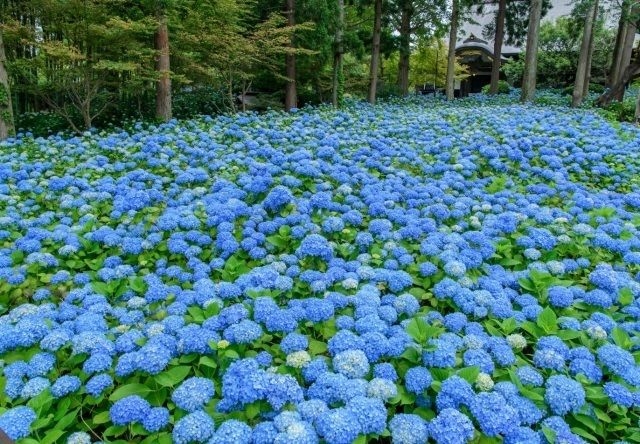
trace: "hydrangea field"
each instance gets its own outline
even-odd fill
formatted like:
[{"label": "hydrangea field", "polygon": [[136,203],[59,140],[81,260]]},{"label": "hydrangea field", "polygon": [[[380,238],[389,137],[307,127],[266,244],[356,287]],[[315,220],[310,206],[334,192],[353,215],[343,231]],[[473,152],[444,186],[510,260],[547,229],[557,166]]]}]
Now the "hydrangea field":
[{"label": "hydrangea field", "polygon": [[240,114],[71,138],[18,138],[0,145],[0,428],[19,443],[251,443],[342,444],[371,442],[404,444],[640,442],[640,131],[630,126],[613,126],[591,112],[466,100],[451,106],[431,99],[377,105],[352,104],[340,112],[327,108],[303,109],[293,113]]}]

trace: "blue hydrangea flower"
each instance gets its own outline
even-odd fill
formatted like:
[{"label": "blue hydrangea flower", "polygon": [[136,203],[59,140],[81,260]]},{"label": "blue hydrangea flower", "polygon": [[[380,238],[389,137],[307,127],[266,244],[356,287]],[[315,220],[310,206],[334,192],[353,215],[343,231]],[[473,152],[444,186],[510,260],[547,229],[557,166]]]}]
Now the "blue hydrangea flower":
[{"label": "blue hydrangea flower", "polygon": [[119,400],[114,403],[109,410],[110,418],[114,425],[126,425],[137,422],[141,422],[150,412],[151,408],[149,403],[138,395],[130,395]]},{"label": "blue hydrangea flower", "polygon": [[396,413],[391,419],[389,423],[389,428],[393,442],[399,444],[421,444],[427,441],[428,433],[427,422],[419,416],[414,414],[410,414]]},{"label": "blue hydrangea flower", "polygon": [[471,404],[471,412],[477,421],[482,432],[488,436],[496,436],[507,432],[510,428],[519,423],[519,418],[518,413],[514,408],[510,406],[502,395],[494,392],[482,392],[475,396]]},{"label": "blue hydrangea flower", "polygon": [[193,442],[204,443],[213,436],[215,429],[215,424],[213,420],[208,414],[203,411],[197,411],[187,415],[176,422],[174,426],[172,434],[173,442],[177,444],[188,444]]},{"label": "blue hydrangea flower", "polygon": [[203,408],[213,397],[215,393],[215,388],[213,382],[209,379],[201,377],[192,377],[183,381],[178,388],[175,389],[171,396],[172,401],[180,408],[188,412],[193,412]]},{"label": "blue hydrangea flower", "polygon": [[55,398],[59,398],[67,395],[78,390],[81,385],[80,379],[76,376],[68,375],[64,375],[57,379],[51,387],[51,393]]},{"label": "blue hydrangea flower", "polygon": [[437,416],[431,422],[428,427],[429,434],[437,444],[463,444],[468,442],[473,438],[475,430],[473,424],[469,418],[458,410],[451,408],[445,408],[439,412]]},{"label": "blue hydrangea flower", "polygon": [[517,369],[516,373],[520,381],[523,385],[527,385],[535,387],[540,387],[544,383],[544,379],[542,375],[536,370],[530,366],[524,366]]},{"label": "blue hydrangea flower", "polygon": [[100,396],[105,390],[113,385],[113,379],[110,375],[106,374],[98,374],[89,379],[85,385],[85,389],[87,393],[95,397]]},{"label": "blue hydrangea flower", "polygon": [[251,427],[244,422],[232,419],[230,419],[223,422],[213,436],[208,442],[211,444],[242,444],[250,442],[252,431]]},{"label": "blue hydrangea flower", "polygon": [[143,418],[142,423],[145,430],[151,433],[155,433],[159,431],[164,429],[169,423],[170,417],[170,413],[166,408],[162,407],[155,407],[150,409],[147,415]]},{"label": "blue hydrangea flower", "polygon": [[347,350],[337,354],[333,359],[333,367],[335,371],[344,375],[350,378],[362,378],[369,372],[370,366],[367,358],[365,354],[362,350]]},{"label": "blue hydrangea flower", "polygon": [[546,403],[554,414],[562,416],[570,412],[576,412],[585,404],[585,393],[584,389],[580,383],[570,378],[563,375],[554,375],[547,379],[546,385],[545,398]]},{"label": "blue hydrangea flower", "polygon": [[349,444],[353,442],[362,431],[360,425],[358,418],[350,409],[344,408],[337,408],[339,409],[330,410],[321,414],[316,421],[316,428],[320,436],[329,444]]},{"label": "blue hydrangea flower", "polygon": [[280,344],[281,349],[285,354],[289,354],[298,351],[305,350],[308,346],[308,340],[307,336],[294,332],[286,335],[283,339]]},{"label": "blue hydrangea flower", "polygon": [[634,404],[634,394],[628,389],[624,386],[620,384],[613,382],[606,382],[603,387],[605,394],[616,404],[629,408]]},{"label": "blue hydrangea flower", "polygon": [[13,440],[29,437],[31,424],[36,420],[37,416],[35,412],[32,408],[25,406],[17,406],[6,411],[0,415],[0,428]]},{"label": "blue hydrangea flower", "polygon": [[432,381],[432,377],[430,373],[426,368],[422,367],[413,367],[408,369],[405,375],[405,385],[407,389],[410,393],[419,394],[423,392],[429,388]]}]

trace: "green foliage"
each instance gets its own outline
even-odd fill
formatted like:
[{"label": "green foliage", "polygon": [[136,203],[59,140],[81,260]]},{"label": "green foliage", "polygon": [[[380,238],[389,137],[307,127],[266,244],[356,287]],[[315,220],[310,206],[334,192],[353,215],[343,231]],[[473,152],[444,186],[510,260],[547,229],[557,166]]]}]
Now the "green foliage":
[{"label": "green foliage", "polygon": [[[410,74],[410,84],[414,86],[417,85],[435,85],[437,88],[444,87],[446,81],[447,63],[447,55],[448,47],[443,39],[430,40],[428,41],[420,39],[417,46],[413,51],[410,57],[410,63],[411,67]],[[466,67],[456,62],[455,69],[456,78],[461,79],[467,76]]]},{"label": "green foliage", "polygon": [[[500,80],[498,83],[498,94],[508,94],[511,90],[511,88],[508,82],[504,80]],[[483,93],[487,94],[489,93],[490,85],[485,85],[482,89]]]},{"label": "green foliage", "polygon": [[[573,83],[577,67],[581,35],[581,22],[575,17],[561,17],[552,22],[546,22],[541,25],[539,46],[537,71],[538,83],[542,86],[554,88],[564,87]],[[598,23],[594,35],[594,51],[592,63],[592,81],[604,82],[604,73],[608,72],[611,61],[611,55],[613,51],[614,37],[612,30],[605,28],[603,23]],[[502,68],[510,83],[514,85],[520,85],[524,69],[524,60],[518,59],[513,59],[505,63]]]}]

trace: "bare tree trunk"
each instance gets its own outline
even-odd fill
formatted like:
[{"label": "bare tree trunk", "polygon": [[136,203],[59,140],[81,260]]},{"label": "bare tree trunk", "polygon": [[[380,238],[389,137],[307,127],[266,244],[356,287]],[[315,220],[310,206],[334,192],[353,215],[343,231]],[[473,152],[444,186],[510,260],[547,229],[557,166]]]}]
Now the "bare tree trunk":
[{"label": "bare tree trunk", "polygon": [[344,21],[344,0],[337,0],[338,12],[338,23],[336,29],[333,68],[332,91],[332,103],[335,109],[341,105],[343,98],[343,88],[344,84],[343,71],[343,54],[344,50],[343,43]]},{"label": "bare tree trunk", "polygon": [[411,21],[412,9],[411,0],[403,0],[401,15],[400,38],[400,53],[398,69],[398,84],[401,93],[404,97],[408,94],[409,80],[409,61],[410,55]]},{"label": "bare tree trunk", "polygon": [[504,33],[506,10],[506,0],[499,0],[498,5],[498,10],[496,18],[496,22],[494,46],[494,55],[492,63],[491,80],[489,94],[498,94],[498,89],[499,77],[501,65],[501,55],[504,38]]},{"label": "bare tree trunk", "polygon": [[[287,81],[285,87],[285,110],[289,111],[297,106],[296,68],[296,64],[295,53],[290,52],[285,55],[286,73]],[[285,15],[287,16],[288,26],[295,26],[295,0],[285,0]],[[290,47],[294,48],[293,36],[290,42]]]},{"label": "bare tree trunk", "polygon": [[599,9],[599,0],[594,0],[595,6],[593,10],[592,27],[589,39],[588,53],[587,64],[587,69],[585,73],[585,78],[583,88],[583,99],[588,96],[589,92],[589,88],[591,79],[592,63],[594,50],[594,44],[596,31],[597,17]]},{"label": "bare tree trunk", "polygon": [[596,104],[601,107],[609,105],[616,97],[623,95],[626,84],[633,79],[640,75],[640,61],[636,61],[632,64],[628,65],[616,83],[614,84],[597,99]]},{"label": "bare tree trunk", "polygon": [[621,12],[618,24],[614,49],[610,71],[609,75],[606,79],[606,86],[609,87],[615,83],[619,73],[619,66],[621,61],[620,59],[622,55],[622,48],[624,45],[624,41],[626,34],[626,27],[627,23],[625,19],[626,14],[625,12],[628,7],[628,1],[624,0],[621,7]]},{"label": "bare tree trunk", "polygon": [[522,102],[529,102],[534,99],[536,84],[538,44],[542,4],[542,0],[531,0],[529,16],[529,20],[527,36],[526,50],[521,99]]},{"label": "bare tree trunk", "polygon": [[382,11],[382,0],[375,0],[374,24],[373,28],[372,47],[372,51],[370,67],[370,78],[368,100],[371,104],[375,104],[376,100],[377,87],[380,56],[381,25]]},{"label": "bare tree trunk", "polygon": [[449,42],[447,60],[446,87],[446,96],[448,100],[452,100],[454,97],[454,86],[455,64],[455,50],[459,20],[458,16],[459,0],[452,0],[452,11],[449,38]]},{"label": "bare tree trunk", "polygon": [[11,94],[8,75],[5,66],[6,58],[1,29],[0,32],[0,140],[6,139],[9,135],[13,135],[15,131]]},{"label": "bare tree trunk", "polygon": [[165,122],[169,121],[172,117],[172,106],[171,89],[170,66],[169,37],[168,31],[167,17],[163,14],[159,14],[158,19],[158,26],[155,37],[155,45],[158,52],[157,61],[157,69],[159,77],[156,83],[156,117]]},{"label": "bare tree trunk", "polygon": [[636,126],[640,125],[640,90],[639,92],[636,99],[634,117],[634,122]]},{"label": "bare tree trunk", "polygon": [[[620,79],[622,74],[626,68],[631,62],[634,41],[637,27],[636,29],[635,23],[629,21],[627,24],[624,45],[622,49],[622,54],[620,58],[620,65],[618,71],[618,76],[616,79],[616,83]],[[618,101],[622,101],[624,97],[624,88],[621,88],[615,98]],[[631,14],[637,13],[637,10],[632,10]]]},{"label": "bare tree trunk", "polygon": [[586,13],[582,39],[576,75],[572,97],[572,107],[577,107],[581,105],[584,97],[585,84],[590,71],[589,60],[589,50],[592,37],[595,14],[597,11],[597,0],[592,0],[591,5]]}]

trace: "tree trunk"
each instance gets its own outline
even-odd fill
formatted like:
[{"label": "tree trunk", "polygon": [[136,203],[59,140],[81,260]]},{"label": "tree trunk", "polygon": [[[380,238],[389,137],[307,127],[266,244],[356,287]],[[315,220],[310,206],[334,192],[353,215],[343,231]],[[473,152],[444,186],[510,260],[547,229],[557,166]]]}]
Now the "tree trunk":
[{"label": "tree trunk", "polygon": [[2,34],[0,29],[0,140],[3,140],[15,133],[14,121],[11,94],[8,75],[5,66],[6,58]]},{"label": "tree trunk", "polygon": [[639,91],[637,96],[635,105],[634,122],[637,127],[640,123],[640,91]]},{"label": "tree trunk", "polygon": [[[296,64],[295,53],[289,52],[285,55],[286,73],[287,81],[285,87],[285,110],[289,111],[293,108],[297,107],[296,69]],[[295,0],[285,0],[285,14],[287,17],[288,26],[295,26]],[[290,46],[293,50],[294,45],[293,36],[290,42]]]},{"label": "tree trunk", "polygon": [[495,38],[494,43],[494,49],[493,51],[494,55],[492,63],[491,80],[489,94],[498,94],[498,89],[499,77],[501,65],[501,55],[504,38],[504,33],[506,10],[506,0],[499,0],[498,5],[498,10],[496,18]]},{"label": "tree trunk", "polygon": [[158,17],[158,26],[155,37],[155,45],[158,52],[156,67],[159,77],[156,83],[156,117],[165,122],[169,121],[172,117],[172,106],[171,89],[170,66],[169,37],[168,31],[167,18],[161,13]]},{"label": "tree trunk", "polygon": [[589,92],[590,81],[591,81],[592,64],[594,49],[594,44],[596,31],[597,17],[599,10],[599,0],[594,0],[595,6],[592,12],[593,13],[592,22],[592,29],[590,34],[588,52],[587,65],[587,69],[585,73],[585,77],[583,89],[583,99],[588,96]]},{"label": "tree trunk", "polygon": [[13,113],[11,93],[8,75],[5,65],[6,61],[6,58],[2,34],[0,29],[0,140],[4,140],[9,136],[15,134],[14,118]]},{"label": "tree trunk", "polygon": [[[636,29],[635,23],[631,22],[627,23],[624,45],[622,49],[622,54],[620,58],[620,65],[618,69],[618,76],[616,79],[616,83],[620,79],[623,72],[628,67],[631,62],[634,41],[637,27]],[[615,98],[618,101],[622,101],[624,97],[624,88],[621,88]],[[637,9],[631,10],[631,14],[635,14],[638,12]]]},{"label": "tree trunk", "polygon": [[626,34],[626,27],[627,23],[625,19],[626,11],[628,7],[628,1],[624,0],[621,7],[621,12],[618,24],[615,43],[610,72],[606,79],[606,86],[609,87],[615,83],[619,73],[620,59],[622,55],[622,48],[624,45],[624,41]]},{"label": "tree trunk", "polygon": [[382,11],[382,0],[375,0],[374,24],[373,28],[372,47],[372,51],[370,67],[370,78],[368,100],[371,104],[375,104],[376,100],[377,87],[380,56],[381,25]]},{"label": "tree trunk", "polygon": [[409,80],[409,61],[410,55],[411,21],[412,9],[411,0],[403,0],[403,4],[401,14],[400,39],[400,53],[398,69],[398,84],[401,93],[404,97],[408,94]]},{"label": "tree trunk", "polygon": [[615,98],[624,94],[625,87],[627,83],[639,75],[640,75],[640,61],[636,61],[632,64],[628,65],[616,83],[614,84],[597,99],[596,105],[601,107],[608,106]]},{"label": "tree trunk", "polygon": [[542,4],[542,0],[531,0],[527,37],[525,61],[521,97],[521,102],[531,102],[534,98],[536,85],[537,65],[538,42],[539,38],[540,23]]},{"label": "tree trunk", "polygon": [[332,91],[332,103],[335,109],[341,106],[343,99],[344,88],[343,65],[343,54],[344,50],[343,45],[344,19],[344,0],[337,0],[338,14],[338,22],[336,28],[333,68]]},{"label": "tree trunk", "polygon": [[597,0],[592,0],[591,4],[586,13],[581,45],[572,98],[572,107],[577,107],[581,105],[584,97],[585,84],[590,71],[589,60],[589,50],[592,37],[595,14],[597,11]]},{"label": "tree trunk", "polygon": [[446,96],[448,100],[452,100],[454,97],[454,86],[455,64],[455,49],[457,37],[458,25],[458,0],[453,0],[452,5],[451,24],[450,28],[447,61],[446,86]]}]

